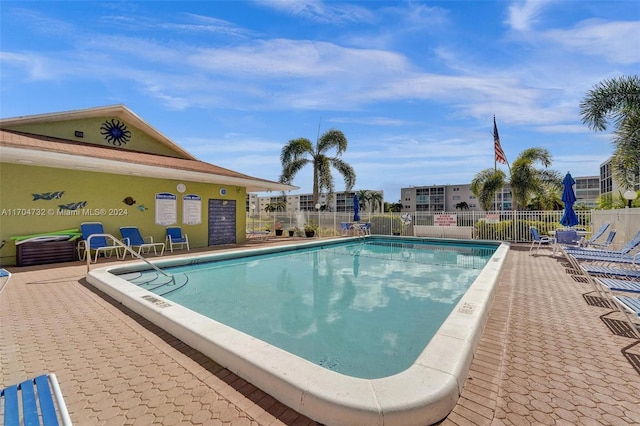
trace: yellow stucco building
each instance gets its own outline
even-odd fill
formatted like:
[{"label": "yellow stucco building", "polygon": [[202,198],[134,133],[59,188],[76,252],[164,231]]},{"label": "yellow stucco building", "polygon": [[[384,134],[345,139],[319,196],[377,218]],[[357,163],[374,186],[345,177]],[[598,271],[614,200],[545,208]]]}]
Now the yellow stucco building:
[{"label": "yellow stucco building", "polygon": [[143,235],[153,237],[155,241],[165,241],[166,226],[180,226],[189,239],[192,248],[241,242],[245,240],[246,221],[245,202],[247,192],[282,191],[298,189],[292,186],[243,174],[198,160],[122,105],[116,105],[89,109],[0,119],[0,240],[5,244],[0,250],[0,266],[16,265],[17,250],[13,237],[80,228],[81,222],[102,222],[105,232],[120,238],[120,226],[137,226]]}]

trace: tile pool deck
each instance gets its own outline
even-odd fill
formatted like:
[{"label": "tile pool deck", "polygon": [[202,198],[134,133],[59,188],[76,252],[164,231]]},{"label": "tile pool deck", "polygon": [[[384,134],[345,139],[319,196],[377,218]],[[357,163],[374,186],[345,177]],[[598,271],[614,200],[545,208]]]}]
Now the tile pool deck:
[{"label": "tile pool deck", "polygon": [[[46,372],[56,372],[72,419],[76,425],[208,424],[213,425],[305,425],[316,423],[292,410],[142,318],[96,291],[84,281],[86,265],[79,262],[36,267],[8,268],[14,275],[0,295],[0,387]],[[592,297],[590,285],[572,276],[565,261],[542,249],[539,256],[530,256],[526,245],[512,245],[497,290],[489,318],[462,394],[454,410],[441,424],[446,425],[558,424],[613,425],[640,424],[640,340],[623,336],[625,329],[619,313],[598,305],[599,299]]]}]

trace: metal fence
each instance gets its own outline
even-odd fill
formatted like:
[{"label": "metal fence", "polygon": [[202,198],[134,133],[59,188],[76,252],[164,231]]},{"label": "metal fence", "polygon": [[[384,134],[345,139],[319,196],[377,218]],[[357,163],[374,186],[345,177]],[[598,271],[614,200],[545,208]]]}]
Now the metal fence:
[{"label": "metal fence", "polygon": [[[563,211],[496,211],[490,212],[456,211],[445,212],[360,213],[360,222],[371,222],[371,234],[385,235],[434,236],[457,238],[468,238],[466,232],[459,232],[464,230],[469,232],[470,238],[516,242],[531,242],[530,226],[536,226],[542,235],[561,227],[560,222]],[[263,230],[268,229],[273,232],[277,221],[285,231],[292,229],[302,236],[305,224],[312,221],[318,225],[320,236],[333,236],[343,234],[341,223],[353,223],[353,213],[323,212],[257,212],[253,215],[247,214],[247,230]],[[576,228],[594,232],[604,223],[611,223],[610,229],[616,229],[617,233],[615,241],[621,245],[632,238],[640,229],[640,208],[610,210],[581,210],[575,211],[581,223]]]}]

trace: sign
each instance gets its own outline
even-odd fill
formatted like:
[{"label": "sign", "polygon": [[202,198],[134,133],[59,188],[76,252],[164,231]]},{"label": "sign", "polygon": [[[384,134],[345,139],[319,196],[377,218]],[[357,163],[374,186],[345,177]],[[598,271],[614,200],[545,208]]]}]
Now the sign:
[{"label": "sign", "polygon": [[500,215],[498,214],[486,214],[485,217],[485,222],[488,223],[499,223],[500,219]]},{"label": "sign", "polygon": [[175,194],[167,193],[157,193],[155,197],[155,220],[156,224],[165,226],[177,223],[177,197]]},{"label": "sign", "polygon": [[190,225],[196,225],[201,223],[202,198],[200,196],[193,194],[183,195],[183,224]]},{"label": "sign", "polygon": [[444,214],[446,215],[438,215],[434,216],[434,225],[437,226],[457,226],[457,215],[450,215]]}]

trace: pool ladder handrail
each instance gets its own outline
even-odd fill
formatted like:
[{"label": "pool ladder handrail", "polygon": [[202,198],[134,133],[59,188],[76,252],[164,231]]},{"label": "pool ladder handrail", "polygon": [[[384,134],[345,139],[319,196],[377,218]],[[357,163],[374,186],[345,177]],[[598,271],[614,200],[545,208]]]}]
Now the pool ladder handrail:
[{"label": "pool ladder handrail", "polygon": [[[86,247],[90,247],[90,241],[92,237],[104,237],[109,239],[116,243],[114,244],[123,248],[125,252],[123,258],[125,257],[127,252],[148,264],[151,268],[164,275],[174,280],[174,276],[163,271],[158,267],[150,262],[142,256],[134,251],[129,246],[125,244],[120,240],[110,234],[91,234],[87,239],[85,243]],[[87,267],[87,272],[90,272],[91,257],[88,251],[86,255]]]}]

